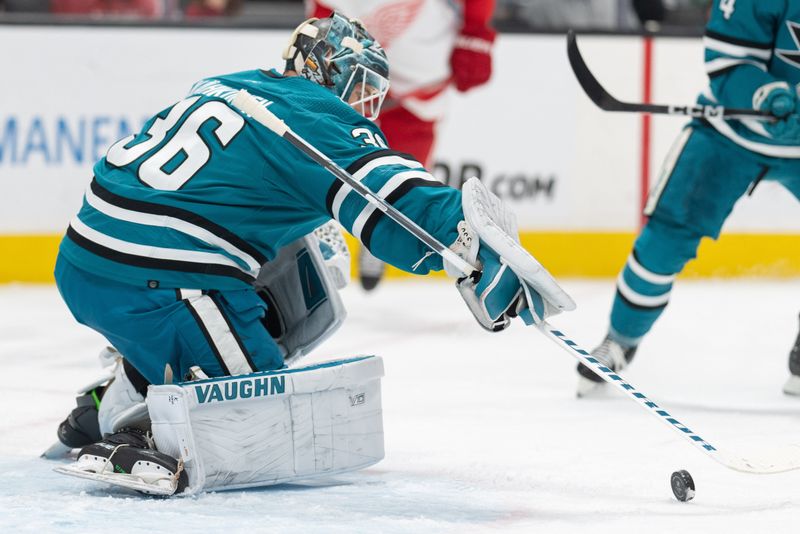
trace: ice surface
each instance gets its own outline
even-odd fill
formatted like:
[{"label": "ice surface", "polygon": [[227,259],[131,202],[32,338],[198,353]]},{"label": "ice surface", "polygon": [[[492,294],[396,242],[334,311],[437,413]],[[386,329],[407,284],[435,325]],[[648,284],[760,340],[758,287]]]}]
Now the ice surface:
[{"label": "ice surface", "polygon": [[[575,400],[574,360],[534,330],[519,325],[499,335],[482,332],[447,282],[423,281],[386,283],[373,295],[351,287],[343,293],[350,315],[343,329],[308,361],[371,353],[383,355],[386,460],[365,471],[304,484],[158,500],[59,475],[38,455],[54,441],[56,426],[72,406],[75,391],[99,375],[96,355],[105,343],[98,335],[74,323],[52,286],[0,286],[0,404],[0,532],[282,532],[516,532],[565,533],[588,532],[772,533],[797,532],[800,521],[800,471],[760,477],[725,470],[614,390],[601,399]],[[788,351],[797,331],[800,281],[678,281],[670,307],[640,349],[628,380],[720,449],[759,451],[800,442],[800,400],[781,395]],[[607,281],[566,281],[565,286],[578,303],[578,311],[551,319],[553,324],[590,349],[604,335],[614,284]],[[689,469],[697,485],[697,497],[689,503],[676,502],[668,485],[672,471]]]}]

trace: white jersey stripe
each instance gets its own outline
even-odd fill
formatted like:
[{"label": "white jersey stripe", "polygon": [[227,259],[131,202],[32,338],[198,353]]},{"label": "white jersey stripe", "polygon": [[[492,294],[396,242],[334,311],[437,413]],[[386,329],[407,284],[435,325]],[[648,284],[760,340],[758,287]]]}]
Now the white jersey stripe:
[{"label": "white jersey stripe", "polygon": [[411,168],[423,168],[422,164],[415,160],[401,157],[402,156],[393,155],[389,156],[380,157],[370,161],[352,174],[359,182],[368,174],[377,167],[389,165],[399,165]]},{"label": "white jersey stripe", "polygon": [[[384,199],[392,192],[402,185],[405,182],[410,179],[419,178],[430,181],[436,185],[442,184],[433,175],[421,170],[414,170],[398,173],[396,174],[385,183],[377,193],[378,196]],[[354,222],[351,234],[361,240],[361,234],[366,223],[369,218],[374,212],[376,208],[371,204],[367,204],[357,217]]]},{"label": "white jersey stripe", "polygon": [[668,182],[671,177],[678,160],[693,131],[692,127],[686,127],[680,134],[671,147],[667,155],[662,164],[658,179],[651,189],[643,213],[647,216],[652,215]]},{"label": "white jersey stripe", "polygon": [[654,296],[646,296],[636,292],[628,286],[624,279],[622,272],[617,279],[617,288],[624,298],[630,302],[636,305],[650,308],[654,308],[666,305],[669,300],[671,291],[662,295]]},{"label": "white jersey stripe", "polygon": [[631,254],[628,259],[627,265],[636,276],[649,283],[659,285],[664,285],[673,283],[676,277],[676,274],[668,275],[663,275],[651,272],[645,268],[637,261],[635,257]]},{"label": "white jersey stripe", "polygon": [[348,194],[354,190],[347,184],[343,184],[337,192],[334,198],[331,211],[332,211],[333,218],[341,223],[340,214],[340,210],[343,203]]},{"label": "white jersey stripe", "polygon": [[152,214],[125,209],[109,203],[97,196],[91,189],[87,188],[85,197],[88,204],[101,213],[115,219],[150,226],[172,229],[196,238],[209,244],[220,248],[239,259],[249,267],[250,273],[254,275],[260,267],[258,261],[248,254],[210,231],[180,219],[169,216]]},{"label": "white jersey stripe", "polygon": [[714,118],[707,121],[720,133],[738,145],[756,153],[772,157],[797,159],[795,158],[800,158],[800,146],[794,145],[775,145],[749,140],[737,134],[735,130],[723,119]]},{"label": "white jersey stripe", "polygon": [[[361,181],[372,171],[378,167],[389,165],[399,165],[411,168],[422,168],[421,164],[415,160],[393,155],[391,156],[379,157],[369,162],[352,174],[353,178],[357,181]],[[340,211],[346,197],[353,189],[344,183],[335,196],[331,209],[333,216],[336,220],[341,222],[340,217]]]},{"label": "white jersey stripe", "polygon": [[121,240],[102,233],[89,227],[76,216],[69,222],[73,230],[86,239],[100,245],[118,252],[138,256],[165,260],[182,261],[230,266],[244,271],[239,264],[223,255],[214,253],[158,247],[133,243]]},{"label": "white jersey stripe", "polygon": [[716,72],[738,65],[748,64],[756,67],[763,71],[767,71],[766,64],[755,60],[749,59],[731,58],[721,57],[710,61],[705,62],[705,69],[707,74],[713,74]]},{"label": "white jersey stripe", "polygon": [[742,57],[750,56],[765,60],[770,60],[773,51],[756,48],[742,46],[733,44],[705,36],[703,40],[704,47],[710,50],[731,56]]},{"label": "white jersey stripe", "polygon": [[231,375],[238,375],[251,373],[255,371],[250,365],[242,349],[219,308],[210,296],[203,294],[185,299],[186,303],[195,311],[201,327],[205,330],[209,338]]},{"label": "white jersey stripe", "polygon": [[179,295],[182,300],[186,300],[192,298],[196,298],[202,295],[202,290],[190,289],[178,289]]}]

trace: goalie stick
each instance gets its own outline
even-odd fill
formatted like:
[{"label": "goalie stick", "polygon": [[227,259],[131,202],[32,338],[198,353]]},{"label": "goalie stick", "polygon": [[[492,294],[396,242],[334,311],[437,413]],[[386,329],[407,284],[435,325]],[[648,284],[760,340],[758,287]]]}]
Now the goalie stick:
[{"label": "goalie stick", "polygon": [[567,35],[567,51],[570,64],[577,79],[586,94],[597,106],[605,111],[616,112],[636,112],[682,116],[711,119],[719,118],[728,119],[752,119],[770,121],[776,118],[769,113],[753,109],[726,108],[722,106],[710,105],[691,105],[685,106],[636,103],[631,103],[619,101],[602,86],[589,69],[579,49],[574,31],[570,30]]},{"label": "goalie stick", "polygon": [[[579,346],[562,332],[543,321],[536,326],[546,337],[633,400],[650,414],[682,436],[702,452],[727,468],[744,473],[771,474],[800,469],[800,446],[790,446],[770,460],[733,456],[720,451],[655,403],[616,373]],[[313,160],[322,166],[418,239],[459,268],[466,276],[478,270],[459,256],[355,179],[343,169],[293,131],[282,121],[245,90],[240,90],[231,102],[234,106],[290,143]]]}]

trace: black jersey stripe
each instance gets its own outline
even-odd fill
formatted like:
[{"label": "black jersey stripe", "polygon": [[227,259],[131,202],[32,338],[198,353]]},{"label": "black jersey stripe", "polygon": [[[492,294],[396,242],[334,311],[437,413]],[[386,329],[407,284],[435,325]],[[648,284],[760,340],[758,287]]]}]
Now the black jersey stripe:
[{"label": "black jersey stripe", "polygon": [[[375,159],[393,156],[401,157],[408,160],[417,161],[415,157],[407,153],[402,152],[389,149],[383,149],[371,152],[351,163],[346,169],[349,174],[354,174],[369,163]],[[424,167],[420,162],[419,167]]]},{"label": "black jersey stripe", "polygon": [[[421,178],[412,178],[405,181],[390,193],[384,199],[387,203],[392,205],[416,187],[432,187],[437,188],[446,186],[445,184],[427,179]],[[383,211],[375,210],[369,217],[365,223],[361,233],[361,241],[369,251],[371,242],[372,235],[380,219],[383,215]]]},{"label": "black jersey stripe", "polygon": [[738,46],[750,48],[754,48],[764,50],[772,50],[773,46],[773,42],[767,43],[761,43],[744,39],[733,37],[712,31],[713,30],[706,30],[705,35],[710,38]]},{"label": "black jersey stripe", "polygon": [[91,183],[90,188],[95,195],[110,204],[123,209],[156,215],[173,217],[202,228],[214,234],[218,237],[228,242],[240,250],[246,253],[262,265],[268,261],[265,255],[246,241],[225,228],[193,212],[180,208],[145,201],[130,199],[113,193],[98,183],[95,177]]},{"label": "black jersey stripe", "polygon": [[[372,161],[379,158],[392,156],[396,156],[415,161],[417,160],[409,154],[397,151],[387,149],[374,151],[360,158],[349,165],[346,169],[347,173],[352,175]],[[326,209],[331,216],[334,217],[333,210],[333,203],[337,194],[345,184],[337,178],[332,184],[326,195]]]},{"label": "black jersey stripe", "polygon": [[333,210],[333,203],[337,194],[344,185],[344,182],[336,178],[333,183],[329,189],[326,195],[326,209],[332,218],[334,217]]},{"label": "black jersey stripe", "polygon": [[721,67],[713,67],[711,62],[705,62],[705,69],[708,76],[711,79],[729,72],[738,67],[744,65],[749,65],[767,71],[766,62],[760,59],[755,59],[751,58],[724,58],[726,65]]},{"label": "black jersey stripe", "polygon": [[120,252],[99,244],[81,235],[70,226],[66,234],[69,239],[78,246],[96,255],[115,262],[136,267],[210,275],[222,276],[235,278],[252,285],[256,279],[235,267],[215,264],[208,264],[179,260],[170,260],[141,256]]}]

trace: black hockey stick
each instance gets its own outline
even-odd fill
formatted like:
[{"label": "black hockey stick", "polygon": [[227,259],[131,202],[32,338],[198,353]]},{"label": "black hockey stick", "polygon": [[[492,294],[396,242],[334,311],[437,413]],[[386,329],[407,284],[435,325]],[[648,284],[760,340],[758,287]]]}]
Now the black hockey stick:
[{"label": "black hockey stick", "polygon": [[704,105],[697,105],[681,106],[622,102],[618,100],[605,90],[589,69],[579,50],[575,33],[571,29],[567,35],[567,51],[570,64],[577,79],[586,94],[597,106],[606,111],[617,112],[635,112],[684,116],[710,119],[715,118],[736,119],[747,118],[759,120],[775,120],[774,116],[766,112],[751,109],[726,108],[722,106]]}]

